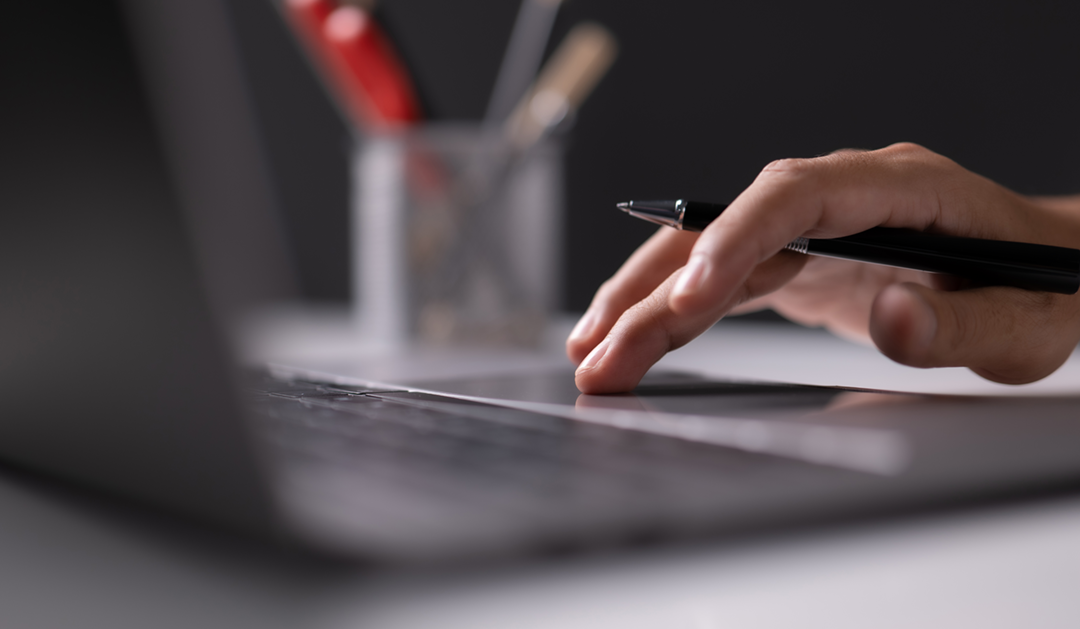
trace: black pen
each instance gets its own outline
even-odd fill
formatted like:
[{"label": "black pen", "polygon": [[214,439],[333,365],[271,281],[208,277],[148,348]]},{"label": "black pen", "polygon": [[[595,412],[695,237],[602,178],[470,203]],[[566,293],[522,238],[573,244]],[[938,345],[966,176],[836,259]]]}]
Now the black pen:
[{"label": "black pen", "polygon": [[[853,235],[829,239],[796,238],[785,248],[801,253],[959,276],[980,285],[1010,286],[1028,290],[1075,294],[1080,286],[1080,250],[1055,246],[939,235],[904,229],[876,227]],[[616,204],[620,209],[637,218],[686,231],[701,231],[724,211],[728,205],[681,200],[669,201],[633,201]]]}]

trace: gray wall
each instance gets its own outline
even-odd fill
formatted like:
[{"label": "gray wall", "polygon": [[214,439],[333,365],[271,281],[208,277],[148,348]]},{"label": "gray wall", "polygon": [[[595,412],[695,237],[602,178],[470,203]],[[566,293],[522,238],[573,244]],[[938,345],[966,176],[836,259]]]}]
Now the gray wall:
[{"label": "gray wall", "polygon": [[[1033,1],[1005,3],[912,0],[870,3],[848,0],[762,2],[567,0],[556,27],[555,42],[578,20],[594,19],[612,28],[623,48],[615,67],[583,109],[569,144],[566,308],[583,310],[593,291],[652,230],[617,214],[611,204],[627,198],[683,196],[709,200],[728,200],[745,187],[764,164],[778,157],[818,155],[841,147],[876,148],[902,139],[921,143],[1018,190],[1047,193],[1080,191],[1080,82],[1075,79],[1080,58],[1080,3]],[[308,297],[319,300],[344,300],[348,292],[346,224],[346,133],[266,0],[232,0],[278,184]],[[482,113],[517,6],[512,0],[382,0],[381,16],[415,71],[429,115],[436,119],[477,119]]]}]

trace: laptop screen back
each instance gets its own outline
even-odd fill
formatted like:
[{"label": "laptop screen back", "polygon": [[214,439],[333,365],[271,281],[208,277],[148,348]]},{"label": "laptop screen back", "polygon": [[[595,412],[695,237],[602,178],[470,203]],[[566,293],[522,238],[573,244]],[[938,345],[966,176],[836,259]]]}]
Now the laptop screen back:
[{"label": "laptop screen back", "polygon": [[[234,116],[243,113],[243,104],[211,89],[195,92],[196,82],[178,80],[180,65],[193,77],[227,53],[225,11],[215,0],[133,2],[131,16],[114,0],[17,3],[0,23],[3,96],[0,100],[0,440],[0,459],[138,499],[247,528],[266,526],[268,506],[235,404],[226,345],[212,313],[225,314],[227,289],[202,281],[217,274],[236,282],[244,274],[216,268],[211,244],[193,248],[191,234],[208,233],[206,223],[181,211],[191,205],[218,211],[231,205],[253,207],[270,196],[246,177],[258,167],[241,161],[253,151],[226,132],[214,146],[206,143],[208,124],[228,125],[228,120],[202,120],[152,107],[144,79],[149,73],[160,97],[164,85],[186,98],[184,111],[221,111]],[[205,20],[201,34],[190,30],[198,20],[174,21],[174,44],[151,30],[167,22],[171,12]],[[158,50],[135,55],[135,41],[157,42]],[[220,186],[207,185],[199,164],[218,174]],[[232,249],[240,267],[251,260],[241,243]],[[240,183],[232,186],[224,157],[231,158]],[[244,299],[272,296],[275,290],[259,285],[259,294]]]}]

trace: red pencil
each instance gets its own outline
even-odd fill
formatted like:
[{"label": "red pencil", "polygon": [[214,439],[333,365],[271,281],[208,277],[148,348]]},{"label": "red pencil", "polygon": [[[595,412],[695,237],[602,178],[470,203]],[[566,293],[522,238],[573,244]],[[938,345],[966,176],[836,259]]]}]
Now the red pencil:
[{"label": "red pencil", "polygon": [[410,124],[418,121],[421,116],[416,95],[403,63],[399,60],[390,43],[367,13],[355,7],[345,6],[334,9],[324,24],[325,41],[335,55],[335,61],[340,64],[337,71],[345,74],[340,80],[360,89],[348,89],[348,97],[357,101],[353,105],[369,124],[377,128],[384,128]]},{"label": "red pencil", "polygon": [[353,124],[362,128],[372,125],[375,114],[370,111],[366,95],[358,92],[361,88],[351,76],[351,72],[338,53],[328,42],[324,32],[326,21],[338,5],[331,0],[285,0],[284,4],[287,16],[294,29],[298,34],[336,101]]}]

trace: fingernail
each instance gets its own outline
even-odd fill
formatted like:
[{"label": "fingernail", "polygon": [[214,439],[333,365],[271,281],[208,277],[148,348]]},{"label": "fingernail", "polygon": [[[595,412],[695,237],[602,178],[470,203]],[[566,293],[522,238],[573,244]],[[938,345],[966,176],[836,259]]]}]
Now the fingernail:
[{"label": "fingernail", "polygon": [[579,374],[583,372],[588,371],[596,367],[604,356],[610,344],[610,338],[605,338],[599,345],[592,350],[576,370],[575,374]]},{"label": "fingernail", "polygon": [[567,340],[574,341],[588,336],[593,330],[597,323],[598,317],[594,311],[587,311],[573,328]]},{"label": "fingernail", "polygon": [[678,278],[672,292],[672,297],[675,298],[692,294],[698,291],[703,283],[706,275],[709,269],[709,259],[702,255],[696,255],[691,257]]}]

